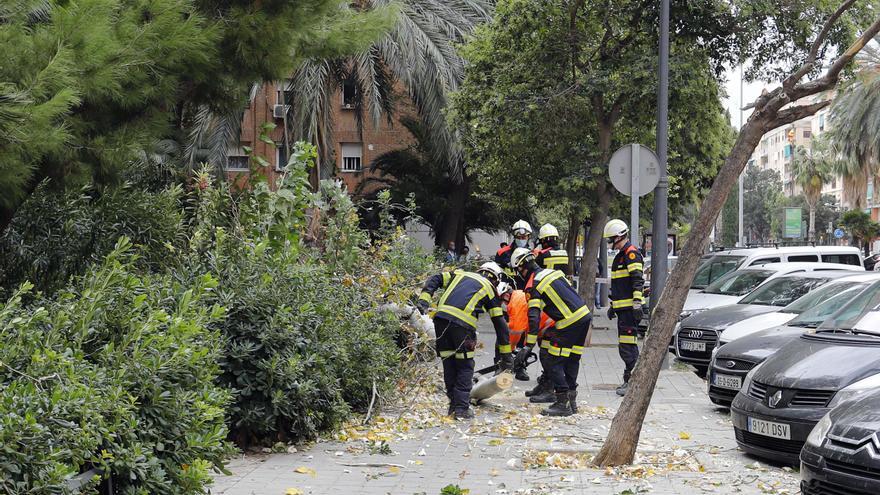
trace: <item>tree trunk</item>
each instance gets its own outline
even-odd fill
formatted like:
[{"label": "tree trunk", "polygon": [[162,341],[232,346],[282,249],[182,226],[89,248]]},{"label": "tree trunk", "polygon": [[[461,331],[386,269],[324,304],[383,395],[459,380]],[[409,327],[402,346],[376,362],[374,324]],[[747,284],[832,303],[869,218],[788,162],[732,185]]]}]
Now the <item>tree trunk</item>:
[{"label": "tree trunk", "polygon": [[577,216],[574,212],[569,214],[568,223],[568,236],[565,243],[565,248],[568,254],[569,260],[569,273],[574,273],[574,265],[576,261],[576,256],[578,243],[578,239],[581,225],[581,218]]},{"label": "tree trunk", "polygon": [[443,216],[442,226],[436,234],[435,239],[435,243],[437,246],[445,249],[446,243],[453,240],[456,244],[456,249],[459,251],[464,244],[465,224],[464,219],[467,201],[470,191],[469,192],[470,180],[466,175],[461,184],[454,187],[450,192],[448,198],[448,205]]},{"label": "tree trunk", "polygon": [[629,389],[615,416],[606,441],[594,461],[597,465],[604,466],[627,464],[632,462],[644,420],[660,370],[661,363],[685,300],[689,287],[700,261],[716,219],[752,152],[758,144],[771,117],[759,114],[753,116],[743,128],[731,152],[720,171],[709,194],[703,202],[694,226],[662,293],[653,307],[651,327],[629,385]]},{"label": "tree trunk", "polygon": [[608,182],[601,180],[598,189],[599,203],[593,210],[590,217],[591,225],[590,231],[587,237],[586,248],[581,263],[578,287],[579,294],[592,311],[595,305],[595,281],[598,268],[597,262],[599,254],[604,252],[602,246],[603,240],[602,235],[607,218],[607,214],[611,198]]},{"label": "tree trunk", "polygon": [[816,209],[815,203],[809,207],[809,223],[808,236],[808,240],[814,242],[816,241],[815,228],[815,213]]}]

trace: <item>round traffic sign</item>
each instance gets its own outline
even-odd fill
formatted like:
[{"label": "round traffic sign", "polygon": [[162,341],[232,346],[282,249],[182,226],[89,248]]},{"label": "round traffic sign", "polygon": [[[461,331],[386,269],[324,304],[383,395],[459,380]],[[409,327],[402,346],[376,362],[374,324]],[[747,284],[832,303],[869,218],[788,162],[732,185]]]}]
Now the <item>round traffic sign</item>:
[{"label": "round traffic sign", "polygon": [[618,191],[627,196],[631,196],[632,185],[633,149],[637,147],[638,175],[638,195],[643,196],[652,191],[657,185],[659,181],[659,160],[652,150],[642,145],[624,145],[613,154],[609,163],[609,174],[611,182]]},{"label": "round traffic sign", "polygon": [[834,230],[834,237],[838,239],[840,239],[844,237],[845,233],[843,229],[839,228],[838,228]]}]

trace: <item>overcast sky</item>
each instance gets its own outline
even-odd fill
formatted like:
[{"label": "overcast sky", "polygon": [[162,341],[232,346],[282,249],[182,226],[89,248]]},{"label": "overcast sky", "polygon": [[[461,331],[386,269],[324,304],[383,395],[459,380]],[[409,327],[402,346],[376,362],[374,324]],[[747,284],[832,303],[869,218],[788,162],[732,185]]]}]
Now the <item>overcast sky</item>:
[{"label": "overcast sky", "polygon": [[[739,110],[744,105],[740,100],[740,67],[729,69],[726,74],[727,78],[727,82],[726,86],[728,97],[724,100],[724,104],[731,116],[731,124],[737,129],[741,127]],[[761,94],[762,89],[766,87],[770,88],[772,86],[765,82],[758,81],[753,83],[744,82],[743,89],[743,101],[747,104],[754,102],[757,97]],[[743,111],[743,120],[747,120],[752,110]]]}]

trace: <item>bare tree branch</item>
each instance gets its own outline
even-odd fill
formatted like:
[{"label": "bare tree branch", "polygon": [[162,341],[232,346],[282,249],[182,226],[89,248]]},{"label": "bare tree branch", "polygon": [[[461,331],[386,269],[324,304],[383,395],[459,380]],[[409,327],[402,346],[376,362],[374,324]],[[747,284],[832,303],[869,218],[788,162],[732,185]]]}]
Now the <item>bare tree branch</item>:
[{"label": "bare tree branch", "polygon": [[788,91],[798,83],[802,77],[809,73],[814,67],[819,50],[824,43],[832,27],[843,14],[852,7],[856,0],[848,0],[841,4],[838,8],[826,21],[822,29],[812,45],[805,62],[797,71],[790,75],[783,81],[782,86]]},{"label": "bare tree branch", "polygon": [[766,125],[766,130],[771,130],[786,125],[803,118],[813,115],[820,110],[831,105],[831,99],[807,105],[795,106],[783,109],[779,111],[776,118]]}]

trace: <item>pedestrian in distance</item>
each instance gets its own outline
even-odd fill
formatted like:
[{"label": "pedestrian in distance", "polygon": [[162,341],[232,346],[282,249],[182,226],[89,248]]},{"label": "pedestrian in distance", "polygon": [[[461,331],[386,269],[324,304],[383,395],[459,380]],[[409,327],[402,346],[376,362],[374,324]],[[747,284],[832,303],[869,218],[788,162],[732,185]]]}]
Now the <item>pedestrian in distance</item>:
[{"label": "pedestrian in distance", "polygon": [[511,256],[511,265],[526,282],[525,291],[529,296],[529,331],[524,349],[520,351],[521,355],[529,354],[537,343],[542,310],[555,321],[555,326],[545,332],[543,337],[546,342],[546,354],[545,369],[554,389],[554,403],[541,413],[550,416],[569,416],[577,413],[577,382],[580,360],[584,350],[584,345],[591,320],[590,311],[561,271],[540,268],[535,261],[533,252],[524,248],[517,248]]},{"label": "pedestrian in distance", "polygon": [[626,223],[618,219],[613,219],[606,224],[603,234],[609,246],[617,251],[611,266],[611,281],[609,319],[617,318],[619,354],[625,365],[622,385],[615,390],[620,397],[626,394],[630,378],[639,356],[637,337],[638,324],[642,317],[644,277],[643,273],[644,267],[642,255],[638,248],[629,242],[629,231]]},{"label": "pedestrian in distance", "polygon": [[458,419],[471,419],[474,415],[469,405],[474,372],[474,360],[477,338],[477,310],[481,309],[489,314],[496,332],[496,348],[499,358],[499,371],[512,370],[513,360],[509,339],[509,328],[504,318],[498,291],[502,270],[495,262],[486,262],[475,273],[461,270],[434,275],[427,280],[418,301],[418,307],[425,314],[431,304],[434,293],[440,289],[445,289],[438,302],[434,318],[436,337],[436,351],[442,362],[446,394],[449,401],[448,413]]}]

